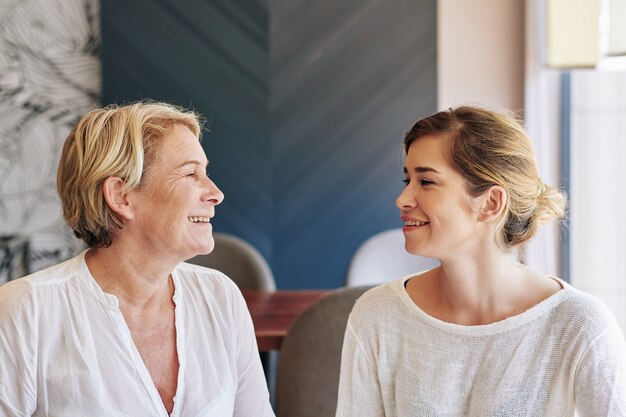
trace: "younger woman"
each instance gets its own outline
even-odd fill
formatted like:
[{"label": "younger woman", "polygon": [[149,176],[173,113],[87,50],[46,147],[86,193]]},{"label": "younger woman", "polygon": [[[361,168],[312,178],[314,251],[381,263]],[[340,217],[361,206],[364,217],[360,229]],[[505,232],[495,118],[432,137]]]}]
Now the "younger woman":
[{"label": "younger woman", "polygon": [[531,145],[518,122],[491,111],[470,107],[458,107],[418,121],[406,135],[404,143],[406,153],[405,188],[397,199],[408,252],[441,260],[440,267],[375,288],[363,296],[352,310],[345,336],[337,413],[337,417],[404,416],[575,416],[626,416],[626,349],[620,328],[602,303],[561,280],[530,269],[517,261],[511,252],[533,237],[541,224],[563,215],[565,200],[562,194],[539,179]]}]

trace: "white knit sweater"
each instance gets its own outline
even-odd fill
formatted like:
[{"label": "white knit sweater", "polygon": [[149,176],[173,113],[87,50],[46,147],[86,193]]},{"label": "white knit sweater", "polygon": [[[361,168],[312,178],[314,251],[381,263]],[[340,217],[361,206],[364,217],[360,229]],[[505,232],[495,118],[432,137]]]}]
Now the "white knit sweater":
[{"label": "white knit sweater", "polygon": [[466,326],[447,323],[429,316],[415,305],[404,288],[405,278],[370,290],[359,299],[350,316],[344,342],[337,413],[337,417],[481,416],[575,416],[626,416],[626,348],[623,336],[614,319],[601,302],[563,282],[564,289],[530,309],[518,315],[496,323],[478,326]]}]

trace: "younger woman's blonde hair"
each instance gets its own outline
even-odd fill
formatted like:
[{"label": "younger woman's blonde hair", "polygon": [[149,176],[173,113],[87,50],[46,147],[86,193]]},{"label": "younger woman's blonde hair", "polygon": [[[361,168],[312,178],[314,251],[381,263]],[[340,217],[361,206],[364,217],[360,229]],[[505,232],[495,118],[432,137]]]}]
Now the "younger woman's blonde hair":
[{"label": "younger woman's blonde hair", "polygon": [[507,193],[506,207],[497,227],[496,241],[502,249],[511,249],[524,243],[534,236],[541,225],[553,219],[563,217],[566,205],[566,198],[560,191],[549,185],[543,183],[537,172],[535,157],[531,144],[520,123],[513,117],[477,107],[463,106],[439,112],[431,116],[418,121],[405,135],[404,147],[407,154],[411,144],[416,140],[427,135],[439,135],[450,139],[449,159],[452,166],[465,180],[469,194],[475,197],[480,195],[495,185],[502,187]]},{"label": "younger woman's blonde hair", "polygon": [[83,239],[92,248],[109,246],[112,241],[112,233],[123,226],[121,221],[106,203],[102,189],[105,180],[113,175],[124,180],[127,192],[138,186],[157,158],[159,147],[159,139],[174,125],[179,124],[188,127],[195,136],[200,138],[201,128],[199,116],[193,112],[166,103],[152,102],[138,102],[121,106],[113,105],[91,111],[83,117],[69,135],[64,144],[57,174],[57,188],[61,199],[64,218],[77,237]]}]

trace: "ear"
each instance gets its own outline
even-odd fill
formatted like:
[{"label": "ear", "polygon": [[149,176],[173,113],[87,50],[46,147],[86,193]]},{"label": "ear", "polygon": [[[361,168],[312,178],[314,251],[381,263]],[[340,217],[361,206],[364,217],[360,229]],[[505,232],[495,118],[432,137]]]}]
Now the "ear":
[{"label": "ear", "polygon": [[507,196],[506,192],[501,186],[493,186],[481,196],[481,209],[479,213],[479,221],[488,222],[499,218],[506,206]]},{"label": "ear", "polygon": [[128,194],[125,189],[125,182],[121,178],[112,176],[107,178],[104,182],[102,189],[105,200],[110,209],[125,220],[131,220],[134,216],[131,204],[128,200]]}]

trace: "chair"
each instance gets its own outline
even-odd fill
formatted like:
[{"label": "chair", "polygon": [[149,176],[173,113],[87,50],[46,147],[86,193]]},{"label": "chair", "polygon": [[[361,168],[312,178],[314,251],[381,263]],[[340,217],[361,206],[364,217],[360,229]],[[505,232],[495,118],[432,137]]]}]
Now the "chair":
[{"label": "chair", "polygon": [[268,264],[261,254],[251,245],[245,241],[232,235],[214,232],[215,248],[210,254],[204,255],[199,255],[187,261],[187,262],[198,265],[208,267],[221,271],[227,275],[242,289],[272,291],[276,290],[275,281],[271,270]]},{"label": "chair", "polygon": [[337,290],[317,301],[301,314],[292,325],[282,345],[277,380],[277,417],[334,417],[336,409],[342,346],[349,313],[358,297],[371,287],[344,288]]},{"label": "chair", "polygon": [[346,286],[350,287],[355,286],[381,284],[406,275],[427,270],[439,266],[439,261],[407,253],[404,246],[405,241],[402,229],[397,228],[378,233],[367,239],[357,250],[351,259],[346,278]]}]

